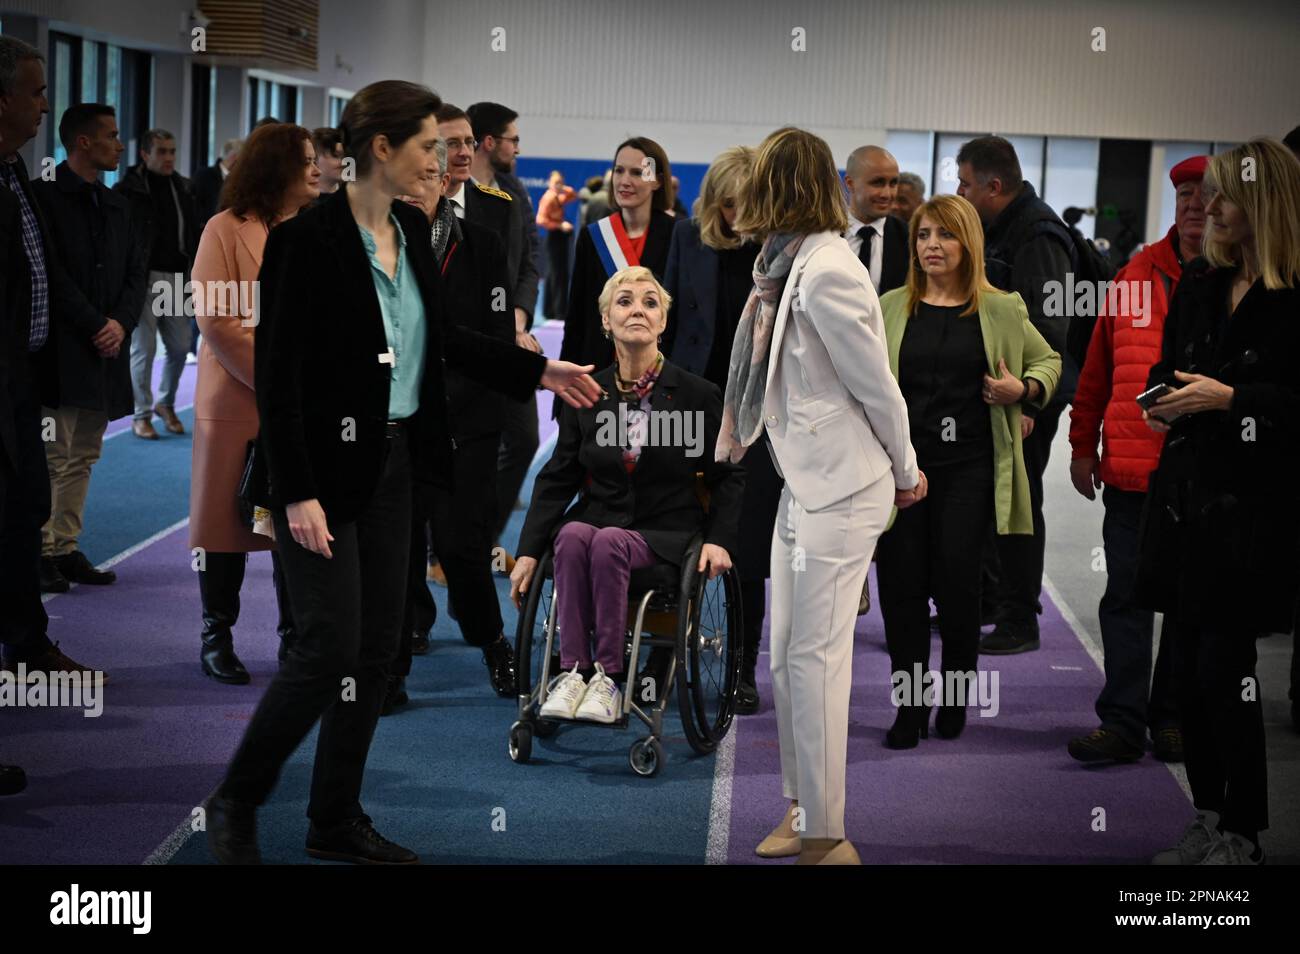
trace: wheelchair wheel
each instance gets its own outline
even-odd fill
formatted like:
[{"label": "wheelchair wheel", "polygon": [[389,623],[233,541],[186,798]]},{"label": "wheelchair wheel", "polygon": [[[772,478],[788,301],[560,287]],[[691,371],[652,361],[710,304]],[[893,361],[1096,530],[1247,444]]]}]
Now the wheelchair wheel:
[{"label": "wheelchair wheel", "polygon": [[665,760],[663,749],[659,740],[653,737],[648,737],[634,742],[629,751],[629,763],[634,772],[641,777],[653,777],[657,775],[662,767]]},{"label": "wheelchair wheel", "polygon": [[678,649],[679,672],[678,687],[679,708],[684,731],[689,743],[698,754],[711,753],[728,732],[734,717],[741,667],[741,655],[743,638],[739,581],[734,568],[712,580],[694,570],[693,562],[683,576],[683,597],[679,604]]},{"label": "wheelchair wheel", "polygon": [[531,754],[533,732],[529,722],[519,721],[512,725],[509,736],[509,755],[513,762],[520,763],[525,763],[529,761]]},{"label": "wheelchair wheel", "polygon": [[[530,705],[538,700],[546,646],[546,628],[554,596],[553,565],[549,551],[540,560],[530,587],[519,613],[515,647],[518,696],[528,698]],[[553,723],[551,731],[537,730],[536,735],[543,738],[554,733]],[[548,675],[553,678],[559,673],[552,671]]]}]

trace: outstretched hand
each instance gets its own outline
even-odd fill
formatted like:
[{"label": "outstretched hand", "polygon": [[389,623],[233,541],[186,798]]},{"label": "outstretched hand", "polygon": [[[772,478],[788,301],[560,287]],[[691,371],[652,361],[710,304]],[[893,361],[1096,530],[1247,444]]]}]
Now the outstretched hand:
[{"label": "outstretched hand", "polygon": [[579,366],[571,362],[549,359],[541,379],[541,386],[554,393],[572,407],[579,408],[588,408],[593,406],[601,395],[601,388],[589,375],[595,369],[594,365]]}]

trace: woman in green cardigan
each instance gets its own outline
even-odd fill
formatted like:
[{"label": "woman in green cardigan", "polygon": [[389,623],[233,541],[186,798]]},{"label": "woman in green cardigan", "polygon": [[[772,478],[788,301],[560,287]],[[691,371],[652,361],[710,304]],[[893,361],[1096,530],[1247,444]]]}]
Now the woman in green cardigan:
[{"label": "woman in green cardigan", "polygon": [[[1045,405],[1057,385],[1062,361],[1030,322],[1021,296],[997,291],[985,278],[982,228],[974,207],[962,197],[941,194],[923,205],[910,221],[910,269],[906,284],[880,299],[891,367],[908,405],[911,438],[920,466],[929,479],[929,496],[922,502],[898,513],[877,546],[878,579],[898,715],[884,742],[892,749],[912,748],[928,733],[930,705],[940,702],[934,725],[940,737],[954,738],[961,733],[976,680],[980,631],[981,550],[991,524],[999,534],[1033,532],[1028,481],[1021,444],[1032,428],[1033,419],[1022,414],[1022,404]],[[941,673],[929,674],[930,598],[937,606],[942,649]]]}]

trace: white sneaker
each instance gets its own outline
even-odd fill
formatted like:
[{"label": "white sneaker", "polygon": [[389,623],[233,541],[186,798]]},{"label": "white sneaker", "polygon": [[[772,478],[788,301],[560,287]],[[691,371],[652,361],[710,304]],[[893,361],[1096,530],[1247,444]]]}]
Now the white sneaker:
[{"label": "white sneaker", "polygon": [[194,365],[198,363],[197,353],[190,352],[192,353],[187,353],[185,363],[187,365]]},{"label": "white sneaker", "polygon": [[618,720],[622,706],[622,693],[613,680],[606,676],[602,667],[596,663],[596,671],[587,687],[585,694],[574,718],[609,724]]},{"label": "white sneaker", "polygon": [[563,673],[554,680],[540,711],[540,717],[572,719],[584,698],[587,688],[576,663],[572,671]]},{"label": "white sneaker", "polygon": [[1264,856],[1261,849],[1259,860],[1251,858],[1256,846],[1243,837],[1233,832],[1225,832],[1210,848],[1206,855],[1197,864],[1202,865],[1241,865],[1250,866],[1262,864]]},{"label": "white sneaker", "polygon": [[1217,829],[1218,813],[1200,812],[1194,821],[1188,827],[1178,844],[1155,855],[1151,863],[1155,865],[1196,865],[1202,863],[1222,839]]}]

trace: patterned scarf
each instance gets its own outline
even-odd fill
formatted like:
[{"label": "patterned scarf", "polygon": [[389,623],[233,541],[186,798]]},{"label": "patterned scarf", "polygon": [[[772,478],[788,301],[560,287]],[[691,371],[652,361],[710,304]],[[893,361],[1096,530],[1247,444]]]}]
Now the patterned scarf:
[{"label": "patterned scarf", "polygon": [[[620,383],[619,388],[621,396],[632,395],[637,399],[635,404],[625,397],[625,402],[629,404],[627,412],[627,428],[628,446],[623,449],[622,456],[624,466],[629,475],[634,471],[647,438],[647,426],[651,405],[651,396],[656,382],[662,370],[664,359],[662,353],[658,353],[654,364],[635,382],[631,384],[630,391],[624,391]],[[617,375],[616,365],[616,382],[620,380]]]},{"label": "patterned scarf", "polygon": [[432,247],[436,262],[441,266],[447,249],[453,240],[459,242],[462,237],[459,224],[451,203],[445,196],[441,198],[431,226]]},{"label": "patterned scarf", "polygon": [[771,234],[764,241],[754,265],[754,285],[738,322],[730,358],[722,422],[715,453],[715,461],[739,462],[747,449],[761,434],[763,425],[762,410],[768,370],[770,343],[780,300],[793,262],[804,240],[805,235]]}]

